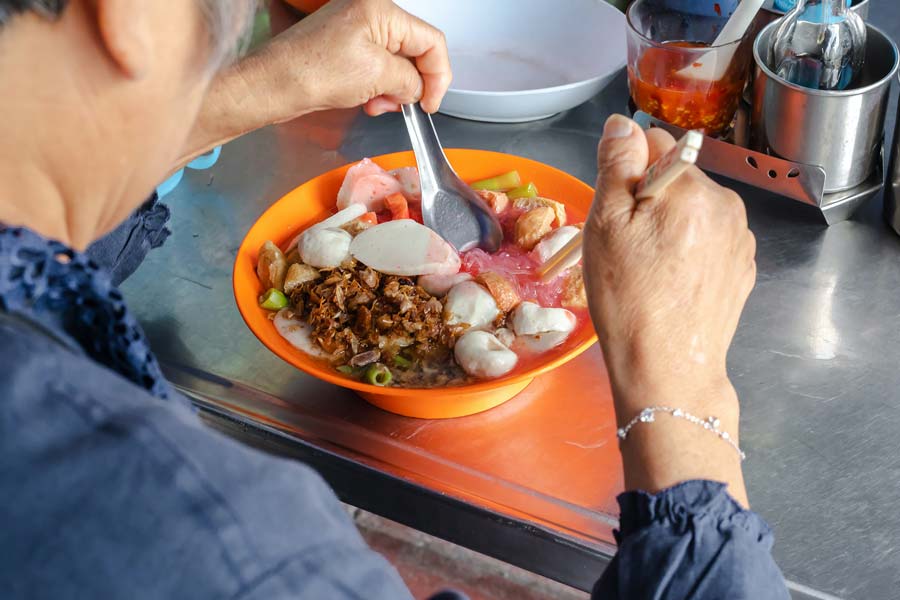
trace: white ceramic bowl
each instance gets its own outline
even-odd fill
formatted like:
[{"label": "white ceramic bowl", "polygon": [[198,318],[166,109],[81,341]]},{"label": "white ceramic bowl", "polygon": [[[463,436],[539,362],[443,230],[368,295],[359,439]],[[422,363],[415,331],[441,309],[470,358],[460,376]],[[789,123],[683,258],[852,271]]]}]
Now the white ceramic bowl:
[{"label": "white ceramic bowl", "polygon": [[395,0],[396,4],[443,30],[447,38],[455,78],[441,108],[442,113],[467,119],[495,122],[521,122],[545,118],[583,103],[601,91],[626,63],[626,22],[623,14],[603,0],[425,0]]}]

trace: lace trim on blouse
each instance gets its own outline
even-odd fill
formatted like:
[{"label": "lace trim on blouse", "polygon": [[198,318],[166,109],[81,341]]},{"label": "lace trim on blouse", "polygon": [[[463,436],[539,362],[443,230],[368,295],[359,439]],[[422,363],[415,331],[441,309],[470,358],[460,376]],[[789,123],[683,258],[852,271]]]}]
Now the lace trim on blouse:
[{"label": "lace trim on blouse", "polygon": [[140,326],[127,309],[121,292],[112,284],[109,274],[84,254],[75,251],[60,242],[49,240],[27,229],[8,227],[0,224],[0,310],[32,320],[72,341],[92,359],[116,372],[160,398],[171,398],[175,395],[164,378]]}]

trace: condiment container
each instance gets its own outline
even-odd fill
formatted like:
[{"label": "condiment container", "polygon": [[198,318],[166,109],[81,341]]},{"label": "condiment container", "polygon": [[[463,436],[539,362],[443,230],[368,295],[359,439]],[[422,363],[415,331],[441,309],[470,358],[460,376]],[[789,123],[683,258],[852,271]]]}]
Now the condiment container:
[{"label": "condiment container", "polygon": [[753,52],[756,66],[751,119],[753,149],[799,163],[821,166],[826,172],[825,193],[831,193],[851,189],[865,182],[873,173],[882,151],[885,119],[891,85],[900,65],[900,55],[894,42],[877,28],[867,24],[866,62],[856,88],[837,91],[810,89],[789,83],[774,73],[767,60],[771,37],[777,25],[771,23],[757,37]]}]

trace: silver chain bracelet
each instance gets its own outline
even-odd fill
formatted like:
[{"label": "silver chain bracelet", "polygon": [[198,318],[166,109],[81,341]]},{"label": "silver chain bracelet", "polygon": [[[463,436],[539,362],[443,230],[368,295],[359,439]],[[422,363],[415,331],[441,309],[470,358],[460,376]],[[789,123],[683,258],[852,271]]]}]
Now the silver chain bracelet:
[{"label": "silver chain bracelet", "polygon": [[742,461],[747,457],[728,432],[720,429],[720,420],[712,415],[704,420],[680,409],[663,406],[652,406],[642,410],[639,415],[634,417],[623,427],[618,429],[617,433],[620,443],[625,441],[632,428],[639,423],[651,423],[655,421],[655,412],[669,413],[672,417],[684,419],[714,433],[721,439],[731,445],[738,453]]}]

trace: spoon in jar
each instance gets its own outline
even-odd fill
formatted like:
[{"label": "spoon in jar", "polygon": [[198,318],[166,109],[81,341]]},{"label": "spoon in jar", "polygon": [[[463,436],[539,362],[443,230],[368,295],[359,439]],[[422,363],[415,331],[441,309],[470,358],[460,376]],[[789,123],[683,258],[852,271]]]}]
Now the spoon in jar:
[{"label": "spoon in jar", "polygon": [[695,62],[679,71],[678,75],[687,78],[708,81],[718,81],[724,77],[731,63],[738,46],[734,43],[743,38],[752,25],[765,0],[742,0],[715,39],[711,47],[717,48],[704,54]]},{"label": "spoon in jar", "polygon": [[421,185],[422,198],[421,205],[424,224],[454,246],[459,253],[478,247],[488,252],[498,252],[503,239],[503,233],[497,217],[471,187],[461,180],[449,164],[439,140],[430,115],[417,104],[403,104],[402,111],[417,163]]}]

